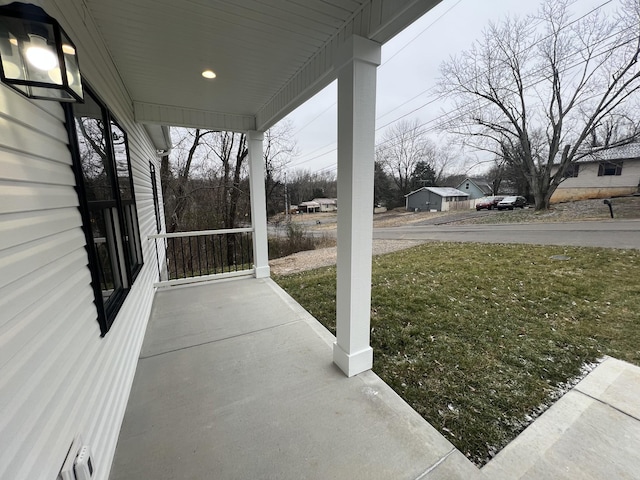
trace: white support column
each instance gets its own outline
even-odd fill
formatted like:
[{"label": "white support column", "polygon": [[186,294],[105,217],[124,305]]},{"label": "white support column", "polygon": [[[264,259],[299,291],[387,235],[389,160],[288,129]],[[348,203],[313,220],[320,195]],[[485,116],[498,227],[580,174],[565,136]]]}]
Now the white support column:
[{"label": "white support column", "polygon": [[266,210],[265,169],[263,155],[263,143],[264,133],[256,131],[249,131],[247,134],[250,186],[251,214],[253,230],[253,239],[255,274],[256,278],[264,278],[270,276],[270,269],[268,261],[267,221]]},{"label": "white support column", "polygon": [[374,177],[376,71],[380,61],[380,45],[362,37],[352,36],[337,55],[336,66],[338,73],[338,165],[337,288],[337,339],[333,349],[333,360],[348,377],[370,369],[373,364],[373,351],[370,345],[371,272]]}]

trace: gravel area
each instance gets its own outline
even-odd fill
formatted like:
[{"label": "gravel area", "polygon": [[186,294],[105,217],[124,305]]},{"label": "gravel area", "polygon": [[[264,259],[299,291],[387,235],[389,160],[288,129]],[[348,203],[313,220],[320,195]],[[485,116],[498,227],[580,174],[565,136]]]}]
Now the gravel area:
[{"label": "gravel area", "polygon": [[[277,275],[283,275],[295,273],[325,266],[335,265],[336,261],[337,251],[336,247],[330,247],[314,250],[301,252],[285,257],[272,260],[269,262],[272,274]],[[412,247],[425,242],[414,240],[373,240],[373,255],[378,255],[392,252]]]}]

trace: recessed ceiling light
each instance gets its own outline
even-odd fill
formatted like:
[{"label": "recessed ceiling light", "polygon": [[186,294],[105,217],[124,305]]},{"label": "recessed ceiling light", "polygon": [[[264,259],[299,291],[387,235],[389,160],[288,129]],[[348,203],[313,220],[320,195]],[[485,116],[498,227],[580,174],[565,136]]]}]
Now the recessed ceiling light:
[{"label": "recessed ceiling light", "polygon": [[202,72],[202,76],[205,78],[210,79],[212,79],[216,78],[216,74],[211,70],[206,70]]}]

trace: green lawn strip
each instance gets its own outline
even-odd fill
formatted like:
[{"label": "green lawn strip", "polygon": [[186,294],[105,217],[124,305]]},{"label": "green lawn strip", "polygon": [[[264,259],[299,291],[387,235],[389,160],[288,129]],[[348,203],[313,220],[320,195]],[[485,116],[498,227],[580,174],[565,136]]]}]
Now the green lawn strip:
[{"label": "green lawn strip", "polygon": [[[640,365],[640,329],[638,317],[640,310],[640,252],[633,250],[512,245],[429,243],[405,251],[374,257],[372,282],[371,341],[375,354],[374,371],[460,450],[478,465],[485,463],[521,431],[575,379],[581,375],[585,366],[607,354]],[[335,266],[276,278],[277,282],[324,325],[335,334]],[[568,255],[570,260],[551,260],[552,255]]]}]

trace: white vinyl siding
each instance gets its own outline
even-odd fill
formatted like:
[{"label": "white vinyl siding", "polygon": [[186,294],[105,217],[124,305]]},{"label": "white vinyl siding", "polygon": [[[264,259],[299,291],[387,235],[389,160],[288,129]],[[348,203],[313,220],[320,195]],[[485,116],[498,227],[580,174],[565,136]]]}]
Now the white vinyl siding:
[{"label": "white vinyl siding", "polygon": [[599,162],[585,162],[579,164],[579,169],[578,176],[566,178],[560,185],[559,188],[596,188],[619,187],[637,187],[640,181],[640,159],[624,159],[614,162],[622,162],[622,169],[620,175],[616,175],[598,176]]},{"label": "white vinyl siding", "polygon": [[636,193],[640,187],[640,158],[628,158],[620,160],[622,164],[621,175],[598,176],[599,162],[580,162],[578,176],[565,178],[560,184],[551,197],[553,203],[588,199],[603,198],[630,195]]},{"label": "white vinyl siding", "polygon": [[153,298],[152,284],[157,278],[155,245],[146,236],[157,232],[149,170],[149,160],[160,166],[143,126],[133,123],[130,101],[109,92],[121,92],[117,86],[106,86],[104,78],[93,87],[114,114],[128,135],[137,208],[141,234],[144,265],[107,335],[103,339],[100,334],[77,195],[62,106],[53,102],[31,102],[4,86],[0,88],[0,479],[54,480],[75,435],[80,434],[93,450],[97,479],[107,479]]}]

